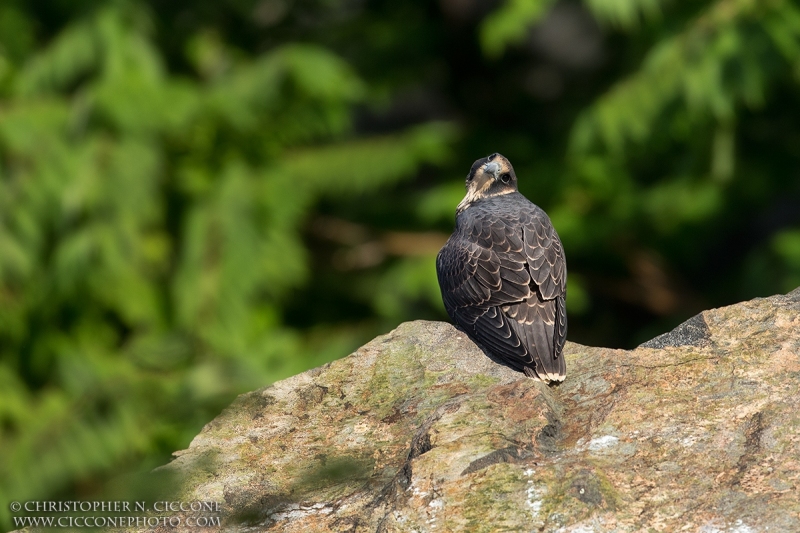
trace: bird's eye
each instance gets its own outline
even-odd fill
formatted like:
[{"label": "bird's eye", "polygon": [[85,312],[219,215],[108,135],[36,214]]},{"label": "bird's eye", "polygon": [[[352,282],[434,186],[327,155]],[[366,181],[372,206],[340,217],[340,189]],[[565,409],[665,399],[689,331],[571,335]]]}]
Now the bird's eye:
[{"label": "bird's eye", "polygon": [[501,175],[501,181],[506,184],[508,184],[510,181],[511,177],[509,173],[505,173]]}]

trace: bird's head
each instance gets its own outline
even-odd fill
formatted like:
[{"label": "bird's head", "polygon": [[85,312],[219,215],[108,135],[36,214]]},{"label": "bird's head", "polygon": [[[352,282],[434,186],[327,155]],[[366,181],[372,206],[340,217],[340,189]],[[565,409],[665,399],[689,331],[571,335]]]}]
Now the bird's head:
[{"label": "bird's head", "polygon": [[466,185],[467,193],[457,208],[457,213],[461,212],[477,201],[483,199],[510,193],[517,191],[517,180],[514,170],[507,158],[497,153],[474,162],[466,179]]}]

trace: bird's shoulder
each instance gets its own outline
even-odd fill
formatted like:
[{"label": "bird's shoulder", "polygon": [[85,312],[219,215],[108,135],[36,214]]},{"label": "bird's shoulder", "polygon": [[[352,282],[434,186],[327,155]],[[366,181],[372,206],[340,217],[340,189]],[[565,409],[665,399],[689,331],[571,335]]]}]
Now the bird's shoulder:
[{"label": "bird's shoulder", "polygon": [[457,216],[454,237],[462,237],[473,240],[482,236],[487,237],[491,235],[492,229],[496,233],[502,230],[506,233],[519,233],[525,228],[548,228],[552,226],[549,218],[543,210],[519,192],[482,199],[476,202]]}]

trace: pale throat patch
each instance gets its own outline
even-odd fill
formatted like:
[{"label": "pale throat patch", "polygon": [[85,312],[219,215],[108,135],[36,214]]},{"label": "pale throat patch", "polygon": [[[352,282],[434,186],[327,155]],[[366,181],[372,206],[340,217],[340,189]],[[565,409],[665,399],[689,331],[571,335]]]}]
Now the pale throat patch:
[{"label": "pale throat patch", "polygon": [[456,212],[460,213],[476,201],[480,199],[497,196],[508,194],[515,192],[513,189],[499,191],[491,195],[486,195],[485,192],[491,186],[491,181],[487,181],[485,186],[478,190],[469,189],[462,201],[458,204]]}]

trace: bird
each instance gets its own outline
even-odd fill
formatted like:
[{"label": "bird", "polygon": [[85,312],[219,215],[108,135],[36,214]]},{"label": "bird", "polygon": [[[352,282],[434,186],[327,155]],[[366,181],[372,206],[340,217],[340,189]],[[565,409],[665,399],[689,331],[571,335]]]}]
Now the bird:
[{"label": "bird", "polygon": [[566,368],[563,353],[567,331],[566,298],[566,259],[561,241],[547,214],[518,191],[517,177],[509,160],[497,152],[474,162],[466,179],[466,195],[457,207],[455,229],[437,255],[436,268],[444,306],[451,319],[475,342],[505,365],[547,383],[556,383],[565,380]]}]

